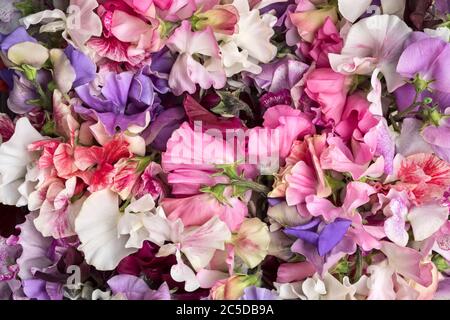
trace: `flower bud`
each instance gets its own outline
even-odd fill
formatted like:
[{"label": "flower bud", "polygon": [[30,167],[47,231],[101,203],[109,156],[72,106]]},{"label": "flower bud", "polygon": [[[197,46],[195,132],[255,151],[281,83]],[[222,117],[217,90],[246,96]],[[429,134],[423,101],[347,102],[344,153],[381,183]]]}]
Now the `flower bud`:
[{"label": "flower bud", "polygon": [[213,300],[236,300],[240,298],[244,293],[244,289],[251,286],[255,285],[260,281],[256,275],[235,275],[230,278],[218,281],[215,286],[212,287],[210,295]]}]

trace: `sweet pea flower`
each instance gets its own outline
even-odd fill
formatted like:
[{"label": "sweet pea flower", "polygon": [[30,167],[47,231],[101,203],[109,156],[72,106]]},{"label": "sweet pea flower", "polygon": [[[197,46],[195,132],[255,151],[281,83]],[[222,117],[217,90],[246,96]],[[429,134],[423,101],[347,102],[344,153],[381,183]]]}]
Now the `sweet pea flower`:
[{"label": "sweet pea flower", "polygon": [[329,169],[344,173],[345,172],[349,172],[355,180],[364,176],[379,177],[384,173],[385,161],[383,156],[378,157],[372,165],[372,162],[375,157],[377,144],[369,143],[352,138],[350,145],[350,148],[342,139],[342,138],[330,136],[327,140],[328,146],[321,155],[320,160],[322,169]]},{"label": "sweet pea flower", "polygon": [[248,153],[252,163],[257,163],[260,170],[267,174],[272,174],[278,170],[280,162],[283,165],[284,160],[288,155],[295,140],[315,133],[315,129],[311,122],[310,118],[299,110],[294,109],[290,106],[286,105],[279,105],[269,108],[264,115],[264,119],[263,128],[257,127],[249,130]]},{"label": "sweet pea flower", "polygon": [[[18,66],[25,64],[39,70],[49,58],[49,50],[28,34],[25,28],[19,26],[18,28],[3,38],[0,43],[0,48],[2,52],[7,59],[9,63]],[[30,54],[31,51],[35,54]]]},{"label": "sweet pea flower", "polygon": [[35,227],[45,237],[52,237],[56,239],[64,238],[76,235],[74,228],[74,221],[80,210],[86,196],[80,196],[76,201],[72,201],[74,196],[78,196],[77,179],[74,177],[64,182],[60,179],[55,179],[49,178],[45,181],[43,186],[38,186],[37,190],[31,194],[28,208],[33,211],[38,210],[39,214],[34,221]]},{"label": "sweet pea flower", "polygon": [[[315,136],[306,138],[304,143],[294,145],[287,165],[287,169],[282,174],[281,180],[286,182],[285,191],[286,201],[288,205],[300,205],[305,203],[306,196],[315,195],[326,198],[331,194],[331,189],[326,182],[324,173],[320,164],[320,160],[322,153],[326,147],[326,135]],[[271,193],[271,196],[277,196],[276,191]],[[278,190],[278,186],[275,186],[274,190]]]},{"label": "sweet pea flower", "polygon": [[185,20],[191,17],[195,13],[197,9],[202,9],[206,11],[219,4],[219,0],[170,0],[166,1],[162,0],[154,1],[157,11],[158,16],[162,18],[165,21],[176,22],[181,20]]},{"label": "sweet pea flower", "polygon": [[329,18],[335,24],[338,20],[336,7],[332,6],[326,6],[325,8],[319,9],[308,10],[294,13],[290,13],[290,19],[293,25],[296,27],[301,38],[307,42],[312,43],[314,39],[316,33]]},{"label": "sweet pea flower", "polygon": [[[169,85],[175,95],[181,95],[185,90],[192,95],[196,90],[196,84],[205,89],[209,89],[211,86],[217,89],[223,88],[226,81],[226,76],[221,64],[221,59],[219,49],[212,30],[209,26],[204,31],[192,32],[190,23],[187,21],[183,21],[180,27],[176,29],[166,44],[171,51],[180,53],[172,68],[169,78]],[[202,55],[205,59],[203,65],[194,59],[193,55]]]},{"label": "sweet pea flower", "polygon": [[[139,249],[126,244],[130,241],[130,235],[120,233],[118,227],[119,220],[121,216],[119,209],[119,199],[118,195],[107,189],[93,193],[85,200],[78,215],[75,220],[75,230],[80,240],[81,244],[78,249],[84,253],[87,263],[94,266],[97,270],[113,270],[123,258],[137,251]],[[96,210],[99,203],[102,203],[102,210]],[[94,212],[98,214],[91,214]]]},{"label": "sweet pea flower", "polygon": [[235,31],[239,18],[239,14],[236,8],[232,5],[218,5],[207,11],[199,13],[193,16],[193,28],[197,30],[203,30],[210,25],[214,32],[228,35],[232,35]]},{"label": "sweet pea flower", "polygon": [[390,15],[377,15],[363,19],[353,25],[350,29],[345,40],[344,47],[340,54],[330,53],[329,56],[331,67],[337,72],[348,74],[371,75],[377,67],[381,72],[386,80],[388,91],[392,92],[399,88],[404,82],[404,78],[398,74],[396,70],[398,61],[403,51],[403,45],[412,31],[405,22],[396,16]]},{"label": "sweet pea flower", "polygon": [[340,122],[336,124],[335,130],[344,140],[350,139],[354,135],[356,130],[362,136],[369,132],[370,129],[376,126],[379,122],[379,120],[373,116],[369,109],[369,103],[363,95],[359,93],[355,93],[348,97],[345,105],[343,111],[342,116]]},{"label": "sweet pea flower", "polygon": [[321,69],[316,69],[307,75],[305,93],[313,100],[319,103],[325,122],[334,121],[334,123],[339,123],[345,106],[347,94],[351,84],[351,78],[345,75],[335,72],[331,69],[325,68],[319,68]]},{"label": "sweet pea flower", "polygon": [[432,262],[425,262],[422,254],[418,251],[414,249],[401,247],[386,241],[382,241],[382,246],[380,250],[386,255],[390,267],[396,272],[406,278],[414,281],[423,286],[427,287],[432,284]]},{"label": "sweet pea flower", "polygon": [[109,135],[112,136],[118,131],[123,132],[128,130],[135,133],[141,132],[149,125],[153,110],[159,105],[159,99],[153,89],[153,83],[149,77],[140,72],[134,74],[130,72],[125,72],[118,74],[110,73],[107,74],[103,87],[101,87],[100,92],[95,92],[90,84],[85,84],[74,89],[86,106],[76,105],[74,110],[78,113],[101,122]]},{"label": "sweet pea flower", "polygon": [[259,64],[270,62],[275,56],[277,52],[277,48],[270,41],[274,33],[273,27],[276,22],[276,17],[269,13],[261,15],[258,9],[250,9],[248,1],[244,0],[233,0],[233,6],[238,10],[239,18],[235,33],[231,35],[216,34],[216,38],[220,41],[220,50],[222,54],[222,60],[227,77],[230,77],[240,72],[245,71],[255,74],[259,74],[262,70]]},{"label": "sweet pea flower", "polygon": [[180,282],[185,282],[185,291],[192,292],[199,288],[200,284],[193,270],[184,263],[181,254],[184,254],[196,272],[206,267],[213,257],[216,251],[225,249],[225,242],[230,240],[231,233],[225,223],[215,216],[202,225],[189,228],[185,228],[180,219],[169,221],[168,219],[166,225],[160,225],[164,228],[169,225],[170,234],[167,239],[168,243],[161,246],[157,256],[163,257],[168,255],[175,254],[178,263],[171,268],[171,275],[174,280]]},{"label": "sweet pea flower", "polygon": [[146,1],[137,6],[136,1],[106,1],[98,7],[97,12],[101,20],[103,27],[103,32],[90,40],[87,45],[96,52],[101,57],[106,58],[115,63],[126,63],[129,69],[134,69],[142,67],[151,60],[151,53],[159,51],[163,45],[158,29],[156,19],[152,13],[150,17],[142,16],[149,12],[143,13]]},{"label": "sweet pea flower", "polygon": [[302,62],[295,60],[293,57],[287,56],[288,57],[266,64],[262,65],[262,72],[256,75],[249,74],[248,76],[253,79],[257,86],[263,90],[273,93],[277,93],[285,89],[290,90],[301,80],[308,68],[308,65]]},{"label": "sweet pea flower", "polygon": [[244,261],[249,268],[255,268],[265,258],[268,252],[270,241],[269,231],[267,225],[257,218],[245,219],[235,234],[233,234],[232,241],[234,253]]},{"label": "sweet pea flower", "polygon": [[244,295],[246,288],[253,286],[259,281],[256,275],[252,275],[248,276],[244,275],[236,275],[224,280],[218,281],[215,286],[211,290],[210,298],[214,300],[236,300],[240,298]]},{"label": "sweet pea flower", "polygon": [[13,235],[7,238],[0,237],[0,255],[2,258],[0,264],[0,299],[4,300],[8,300],[12,298],[19,298],[20,294],[21,285],[20,280],[16,279],[16,276],[18,272],[18,266],[16,262],[21,253],[21,248],[18,243],[18,238]]},{"label": "sweet pea flower", "polygon": [[44,22],[47,24],[40,26],[40,32],[53,32],[62,31],[62,35],[65,40],[76,48],[82,51],[86,52],[86,44],[91,37],[100,36],[102,29],[101,21],[98,15],[93,12],[98,6],[97,0],[71,0],[70,5],[67,9],[67,13],[65,13],[59,9],[47,10],[26,16],[21,21],[27,29],[32,25]]},{"label": "sweet pea flower", "polygon": [[27,205],[30,192],[33,190],[37,182],[37,177],[34,162],[38,159],[38,154],[29,151],[28,147],[31,143],[45,139],[40,133],[34,129],[27,118],[21,118],[17,121],[14,133],[10,139],[0,145],[0,202],[8,205],[23,206]]},{"label": "sweet pea flower", "polygon": [[[321,221],[320,218],[315,218],[308,223],[300,226],[288,228],[283,231],[287,234],[303,240],[313,245],[317,246],[318,253],[322,257],[324,256],[337,246],[344,236],[352,223],[352,221],[346,219],[338,218],[331,223],[324,225],[320,225]],[[294,248],[296,245],[294,242]]]},{"label": "sweet pea flower", "polygon": [[327,17],[324,24],[317,32],[317,34],[311,44],[307,42],[300,42],[300,50],[304,56],[308,56],[314,61],[316,62],[316,67],[321,68],[326,68],[330,67],[328,56],[329,53],[340,53],[343,47],[343,40],[339,34],[338,30],[330,17]]},{"label": "sweet pea flower", "polygon": [[[361,249],[365,251],[369,251],[373,249],[379,249],[381,245],[379,240],[386,236],[382,226],[364,225],[362,215],[356,210],[361,206],[370,202],[370,196],[376,193],[375,189],[367,184],[359,182],[350,182],[345,189],[345,197],[341,207],[337,207],[327,199],[320,198],[315,196],[309,196],[306,200],[306,207],[311,216],[317,217],[321,217],[327,222],[331,222],[338,218],[347,219],[352,221],[351,227],[348,232],[348,240],[358,244]],[[302,249],[308,251],[307,247],[303,246]],[[350,248],[347,243],[347,248]]]},{"label": "sweet pea flower", "polygon": [[[438,38],[427,37],[425,34],[421,35],[415,33],[410,42],[400,57],[397,67],[397,72],[406,78],[415,81],[420,81],[424,87],[418,88],[414,88],[413,84],[409,83],[400,88],[396,92],[397,102],[401,111],[414,103],[422,100],[426,97],[432,97],[433,103],[437,103],[443,111],[450,103],[450,90],[446,84],[450,80],[449,75],[450,69],[447,62],[450,57],[450,44]],[[419,90],[418,101],[413,101],[417,90]]]},{"label": "sweet pea flower", "polygon": [[161,205],[167,214],[168,219],[173,220],[180,219],[186,227],[203,224],[214,217],[218,217],[225,222],[228,227],[231,231],[237,230],[248,214],[247,202],[232,196],[230,187],[227,187],[223,193],[225,203],[220,202],[213,194],[204,193],[183,198],[166,198],[162,200]]},{"label": "sweet pea flower", "polygon": [[56,240],[49,237],[43,237],[41,233],[35,228],[34,222],[37,212],[32,212],[26,216],[26,221],[22,224],[18,226],[21,232],[19,236],[18,243],[22,248],[22,255],[16,260],[19,267],[18,275],[22,282],[22,286],[24,297],[31,299],[42,300],[62,300],[64,295],[63,289],[63,285],[66,285],[69,275],[65,273],[69,265],[79,267],[82,282],[89,276],[89,267],[83,260],[82,256],[78,253],[74,247],[78,244],[70,238]]},{"label": "sweet pea flower", "polygon": [[450,184],[450,165],[433,154],[426,154],[420,153],[406,157],[402,162],[396,174],[398,181],[394,186],[400,190],[407,190],[412,197],[412,200],[419,204],[431,201],[441,201]]}]

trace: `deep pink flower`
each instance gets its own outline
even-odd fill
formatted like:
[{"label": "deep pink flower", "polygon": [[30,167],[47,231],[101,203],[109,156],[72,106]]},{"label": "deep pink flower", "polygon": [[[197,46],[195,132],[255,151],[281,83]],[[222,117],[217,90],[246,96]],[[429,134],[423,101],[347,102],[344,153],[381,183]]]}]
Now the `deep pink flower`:
[{"label": "deep pink flower", "polygon": [[328,53],[340,53],[343,47],[343,40],[340,36],[338,30],[330,17],[328,17],[322,27],[318,30],[316,35],[313,40],[312,44],[305,42],[300,43],[300,49],[304,56],[309,56],[314,62],[315,60],[317,68],[325,68],[330,67],[330,63],[328,57]]}]

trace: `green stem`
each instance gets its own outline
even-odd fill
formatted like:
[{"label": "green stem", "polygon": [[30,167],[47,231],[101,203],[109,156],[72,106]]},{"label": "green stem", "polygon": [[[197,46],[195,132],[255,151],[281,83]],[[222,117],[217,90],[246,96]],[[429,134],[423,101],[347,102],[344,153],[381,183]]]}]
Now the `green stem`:
[{"label": "green stem", "polygon": [[248,188],[252,190],[263,194],[267,194],[270,192],[270,188],[269,188],[266,186],[253,181],[241,180],[232,180],[231,184],[236,186]]}]

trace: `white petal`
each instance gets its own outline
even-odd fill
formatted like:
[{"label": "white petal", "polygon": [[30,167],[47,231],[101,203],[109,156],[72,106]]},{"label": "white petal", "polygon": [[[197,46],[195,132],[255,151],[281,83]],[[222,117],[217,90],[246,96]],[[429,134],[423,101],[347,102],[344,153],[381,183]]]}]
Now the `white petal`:
[{"label": "white petal", "polygon": [[85,255],[86,261],[95,267],[99,270],[113,270],[123,258],[137,251],[137,249],[127,248],[125,246],[129,237],[125,236],[119,235],[117,226],[120,215],[119,206],[119,199],[118,195],[106,189],[92,194],[86,199],[78,216],[75,221],[75,229],[81,242],[79,248]]},{"label": "white petal", "polygon": [[49,57],[49,53],[48,49],[41,45],[42,44],[27,41],[13,45],[8,51],[8,59],[15,64],[18,65],[26,64],[39,69],[47,61]]},{"label": "white petal", "polygon": [[353,23],[354,22],[362,15],[367,11],[369,7],[372,2],[372,0],[339,0],[338,3],[339,12],[341,13],[344,18]]},{"label": "white petal", "polygon": [[448,220],[449,211],[448,207],[443,206],[435,204],[429,204],[418,207],[413,207],[408,215],[408,219],[412,227],[415,241],[421,241],[427,239],[440,229],[444,223]]},{"label": "white petal", "polygon": [[59,88],[62,93],[67,93],[72,87],[72,85],[76,78],[76,74],[74,69],[72,66],[70,61],[65,54],[63,50],[59,49],[50,49],[50,58],[52,63],[54,67],[54,74],[55,80]]}]

